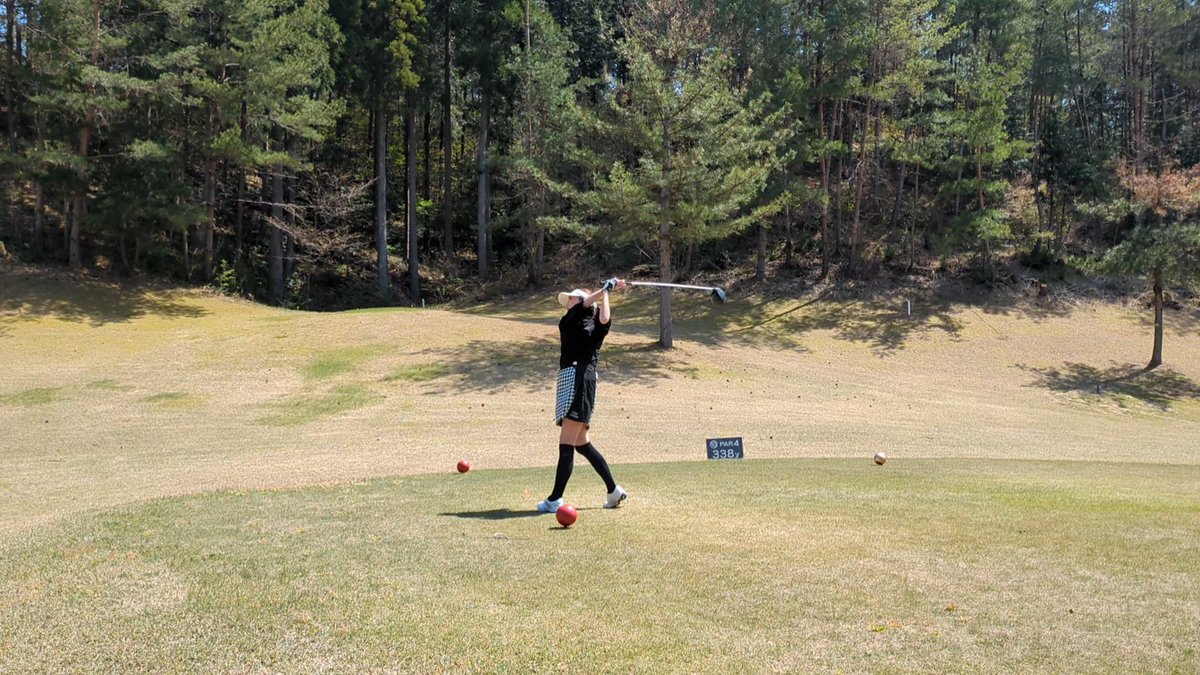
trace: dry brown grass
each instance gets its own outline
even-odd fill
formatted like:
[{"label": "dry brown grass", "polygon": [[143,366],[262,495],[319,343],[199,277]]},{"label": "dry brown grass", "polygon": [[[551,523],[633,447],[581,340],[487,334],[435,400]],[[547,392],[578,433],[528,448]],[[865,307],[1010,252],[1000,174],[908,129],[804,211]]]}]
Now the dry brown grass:
[{"label": "dry brown grass", "polygon": [[[77,513],[165,496],[227,489],[276,488],[448,470],[462,456],[485,468],[547,465],[554,459],[557,429],[551,423],[557,308],[551,296],[460,311],[402,310],[319,314],[288,312],[199,292],[123,289],[94,281],[53,279],[12,268],[0,272],[0,531],[17,531]],[[903,297],[886,303],[837,301],[811,297],[767,301],[736,296],[722,308],[680,296],[675,351],[654,348],[656,314],[647,294],[618,298],[615,327],[604,352],[594,439],[613,463],[701,459],[705,437],[742,435],[751,457],[867,456],[880,449],[895,458],[959,457],[1199,464],[1200,460],[1200,315],[1173,311],[1167,315],[1166,367],[1148,377],[1120,380],[1144,363],[1151,343],[1146,315],[1113,305],[1078,305],[1052,310],[917,300],[912,318],[903,315]],[[1096,395],[1093,379],[1107,382]]]}]

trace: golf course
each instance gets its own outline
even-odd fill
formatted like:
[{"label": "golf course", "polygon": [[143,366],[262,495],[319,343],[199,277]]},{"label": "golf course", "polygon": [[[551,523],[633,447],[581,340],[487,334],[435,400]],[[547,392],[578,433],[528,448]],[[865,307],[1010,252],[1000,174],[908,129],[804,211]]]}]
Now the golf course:
[{"label": "golf course", "polygon": [[[814,287],[785,297],[732,286],[725,305],[677,293],[674,350],[657,347],[657,293],[629,289],[613,295],[613,329],[603,349],[592,437],[630,497],[619,509],[603,510],[604,486],[582,462],[564,495],[580,516],[569,529],[533,509],[552,483],[558,433],[553,417],[559,307],[549,291],[449,309],[383,309],[318,314],[277,309],[194,289],[129,285],[8,265],[0,275],[0,672],[1133,672],[1196,672],[1200,659],[1200,311],[1187,305],[1166,313],[1164,366],[1143,373],[1154,316],[1137,302],[1010,298],[1002,303],[914,291],[846,297]],[[706,461],[706,438],[742,436],[746,459]]]}]

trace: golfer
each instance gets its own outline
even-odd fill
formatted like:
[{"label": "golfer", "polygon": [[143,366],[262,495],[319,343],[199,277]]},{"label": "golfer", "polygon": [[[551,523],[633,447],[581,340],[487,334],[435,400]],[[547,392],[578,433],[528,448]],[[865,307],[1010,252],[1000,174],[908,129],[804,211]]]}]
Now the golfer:
[{"label": "golfer", "polygon": [[623,288],[626,284],[622,279],[614,278],[605,282],[602,288],[594,293],[583,289],[558,294],[558,302],[567,309],[559,324],[561,350],[556,393],[556,424],[560,426],[559,455],[553,489],[548,498],[537,504],[538,511],[553,514],[563,503],[563,495],[573,469],[575,451],[584,456],[604,481],[607,492],[604,508],[616,508],[627,496],[625,490],[615,483],[604,457],[590,442],[589,433],[591,418],[595,404],[599,350],[612,325],[608,291]]}]

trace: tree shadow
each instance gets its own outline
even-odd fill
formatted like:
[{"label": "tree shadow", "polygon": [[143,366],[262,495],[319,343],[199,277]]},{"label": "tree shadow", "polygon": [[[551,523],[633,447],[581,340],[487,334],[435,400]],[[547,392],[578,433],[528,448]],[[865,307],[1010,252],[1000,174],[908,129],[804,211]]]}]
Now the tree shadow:
[{"label": "tree shadow", "polygon": [[[905,348],[910,340],[931,332],[941,332],[957,338],[964,326],[952,315],[953,305],[949,300],[934,297],[842,297],[838,291],[827,288],[810,296],[797,299],[793,302],[765,301],[742,307],[735,313],[714,312],[706,322],[688,323],[685,319],[677,332],[712,345],[761,346],[807,351],[802,340],[804,335],[818,331],[830,332],[836,339],[868,345],[881,358]],[[913,302],[910,307],[905,301],[910,298]]]},{"label": "tree shadow", "polygon": [[104,282],[84,276],[17,270],[0,270],[0,331],[22,321],[33,321],[52,316],[64,321],[82,323],[94,327],[123,322],[149,315],[171,318],[199,318],[210,312],[203,307],[177,299],[168,291],[156,292],[145,287]]},{"label": "tree shadow", "polygon": [[[434,393],[475,392],[494,392],[517,386],[527,391],[537,391],[553,384],[557,372],[560,347],[558,339],[547,336],[516,342],[496,340],[474,340],[454,348],[433,348],[419,352],[448,367],[444,375],[459,375],[452,381],[433,380],[430,385]],[[654,378],[664,378],[676,375],[695,375],[699,370],[676,353],[661,348],[655,343],[632,344],[623,342],[607,342],[601,350],[599,382],[622,384]]]},{"label": "tree shadow", "polygon": [[535,509],[529,510],[516,511],[506,508],[477,511],[445,512],[437,514],[441,516],[471,519],[492,520],[490,521],[534,517],[545,515]]},{"label": "tree shadow", "polygon": [[[970,312],[1003,339],[1005,334],[986,320],[989,315],[1027,318],[1036,322],[1069,315],[1074,309],[1070,302],[1034,297],[1036,290],[1011,289],[1006,291],[988,292],[952,284],[877,288],[841,283],[810,285],[803,290],[753,299],[740,294],[754,291],[753,285],[728,287],[730,301],[723,305],[712,305],[705,294],[679,291],[672,298],[674,334],[677,341],[692,342],[714,347],[744,346],[807,351],[804,340],[807,333],[821,331],[830,333],[835,339],[867,345],[878,357],[886,357],[906,348],[911,341],[936,333],[958,340],[965,327],[960,314]],[[615,331],[644,338],[652,344],[658,340],[658,298],[656,293],[635,293],[618,297],[614,306]],[[551,326],[556,317],[552,300],[542,295],[526,294],[494,306],[476,308],[471,311],[499,318]]]},{"label": "tree shadow", "polygon": [[1128,396],[1164,411],[1169,410],[1172,404],[1185,400],[1200,399],[1200,384],[1181,374],[1165,367],[1149,371],[1140,366],[1115,364],[1107,369],[1080,363],[1066,363],[1060,368],[1039,368],[1019,364],[1015,367],[1034,375],[1034,380],[1029,386],[1060,392],[1078,392],[1095,395]]}]

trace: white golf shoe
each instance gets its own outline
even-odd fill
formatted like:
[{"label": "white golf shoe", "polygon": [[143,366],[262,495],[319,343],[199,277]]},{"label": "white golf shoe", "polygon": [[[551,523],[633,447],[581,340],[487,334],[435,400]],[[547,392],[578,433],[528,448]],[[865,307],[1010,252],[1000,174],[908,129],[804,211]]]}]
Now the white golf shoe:
[{"label": "white golf shoe", "polygon": [[558,498],[560,499],[554,500],[547,499],[538,503],[536,508],[539,512],[546,513],[556,513],[559,508],[563,505],[563,498]]},{"label": "white golf shoe", "polygon": [[608,494],[604,506],[607,509],[613,509],[618,507],[627,497],[627,493],[621,486],[617,485],[614,490],[614,491]]}]

